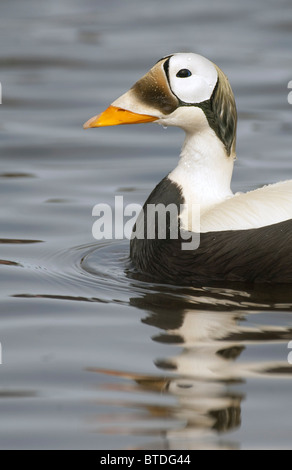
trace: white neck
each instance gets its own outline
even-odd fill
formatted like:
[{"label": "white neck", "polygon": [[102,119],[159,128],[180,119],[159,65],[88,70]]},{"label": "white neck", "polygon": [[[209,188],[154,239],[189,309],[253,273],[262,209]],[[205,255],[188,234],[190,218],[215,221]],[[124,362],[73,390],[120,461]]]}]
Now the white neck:
[{"label": "white neck", "polygon": [[228,157],[224,146],[215,133],[210,127],[206,127],[194,133],[186,132],[186,136],[178,166],[170,173],[169,178],[176,183],[182,188],[185,203],[189,205],[194,204],[199,204],[201,209],[201,213],[207,210],[211,207],[229,198],[233,195],[230,187],[234,163],[234,156]]}]

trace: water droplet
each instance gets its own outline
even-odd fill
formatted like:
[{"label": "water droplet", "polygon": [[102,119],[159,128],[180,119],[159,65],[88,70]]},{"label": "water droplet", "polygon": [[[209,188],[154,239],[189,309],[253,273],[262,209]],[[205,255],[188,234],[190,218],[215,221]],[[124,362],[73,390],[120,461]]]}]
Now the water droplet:
[{"label": "water droplet", "polygon": [[163,125],[163,129],[166,130],[167,130],[167,126]]}]

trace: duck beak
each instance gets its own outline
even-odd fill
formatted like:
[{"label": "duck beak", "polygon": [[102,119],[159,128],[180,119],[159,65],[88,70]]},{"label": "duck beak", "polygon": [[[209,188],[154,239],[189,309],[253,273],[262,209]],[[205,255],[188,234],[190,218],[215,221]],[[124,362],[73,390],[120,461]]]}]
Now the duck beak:
[{"label": "duck beak", "polygon": [[99,115],[95,116],[89,120],[83,125],[84,129],[100,127],[120,125],[129,124],[135,124],[151,122],[158,120],[160,118],[144,114],[140,114],[129,111],[122,108],[111,105],[104,112]]},{"label": "duck beak", "polygon": [[146,123],[161,120],[177,109],[179,104],[178,100],[173,94],[170,88],[164,69],[164,63],[169,59],[162,59],[143,77],[128,91],[116,100],[101,114],[92,118],[83,125],[84,129],[99,127],[132,124]]}]

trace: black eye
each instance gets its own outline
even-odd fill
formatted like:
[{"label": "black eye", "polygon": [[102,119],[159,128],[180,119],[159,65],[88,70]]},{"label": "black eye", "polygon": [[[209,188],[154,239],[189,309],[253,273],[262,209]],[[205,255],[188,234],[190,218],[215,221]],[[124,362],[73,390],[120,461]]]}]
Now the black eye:
[{"label": "black eye", "polygon": [[180,78],[184,78],[189,77],[192,75],[191,71],[187,69],[181,69],[177,74],[176,76]]}]

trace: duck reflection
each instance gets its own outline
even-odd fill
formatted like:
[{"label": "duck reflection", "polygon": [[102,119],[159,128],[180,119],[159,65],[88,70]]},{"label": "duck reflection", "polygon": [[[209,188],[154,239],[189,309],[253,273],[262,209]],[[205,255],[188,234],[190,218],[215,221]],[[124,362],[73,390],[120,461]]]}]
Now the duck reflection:
[{"label": "duck reflection", "polygon": [[[147,376],[136,373],[125,373],[98,369],[94,371],[121,377],[131,382],[118,386],[118,391],[156,393],[158,403],[166,394],[169,398],[160,404],[138,404],[139,412],[135,419],[131,415],[131,423],[122,429],[123,433],[143,433],[162,438],[160,449],[237,448],[237,443],[218,440],[218,433],[232,431],[241,426],[241,404],[245,397],[244,386],[246,377],[276,373],[281,374],[291,373],[291,366],[268,362],[250,363],[244,359],[244,352],[249,344],[257,344],[263,341],[285,341],[292,336],[292,329],[268,326],[260,329],[255,325],[244,326],[247,315],[260,312],[271,306],[266,299],[271,300],[271,292],[258,291],[253,295],[238,291],[210,289],[194,291],[192,296],[177,296],[170,292],[148,293],[131,299],[131,305],[148,312],[142,322],[155,327],[160,331],[151,340],[168,345],[167,350],[175,351],[171,356],[155,359],[155,366],[162,372],[156,376]],[[137,425],[142,419],[154,424],[143,429]],[[132,407],[134,403],[119,403],[120,405]],[[158,449],[160,445],[156,442],[152,447]],[[286,303],[286,308],[290,311],[291,305]],[[122,432],[120,428],[111,432]],[[147,448],[152,448],[148,443]]]},{"label": "duck reflection", "polygon": [[143,308],[143,303],[160,304],[142,321],[160,329],[161,333],[152,339],[158,342],[176,345],[177,353],[169,358],[156,360],[155,365],[164,371],[171,371],[176,375],[167,381],[167,392],[176,398],[176,408],[172,411],[173,417],[183,422],[183,427],[167,430],[168,447],[176,448],[180,440],[189,441],[189,446],[198,445],[198,440],[211,436],[220,432],[232,430],[240,426],[241,422],[241,403],[244,396],[243,392],[236,391],[234,385],[241,382],[241,377],[236,373],[234,363],[244,349],[244,346],[225,340],[231,332],[236,331],[237,321],[238,316],[228,312],[202,311],[192,304],[180,311],[178,302],[170,303],[166,296],[154,299],[152,295],[145,298],[133,300],[134,305]]}]

